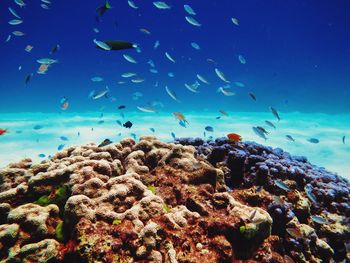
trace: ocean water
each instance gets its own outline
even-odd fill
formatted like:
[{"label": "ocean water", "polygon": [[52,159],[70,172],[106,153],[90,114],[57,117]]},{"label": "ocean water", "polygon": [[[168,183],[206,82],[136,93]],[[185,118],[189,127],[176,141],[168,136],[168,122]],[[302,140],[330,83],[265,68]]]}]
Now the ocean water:
[{"label": "ocean water", "polygon": [[[40,161],[55,153],[62,143],[64,147],[91,142],[99,143],[108,137],[113,142],[125,137],[153,134],[165,141],[173,141],[172,132],[178,137],[220,137],[232,132],[240,134],[243,139],[282,148],[294,155],[305,155],[313,163],[350,179],[350,145],[350,92],[350,20],[348,14],[350,2],[345,0],[305,1],[250,0],[240,1],[195,1],[167,0],[168,9],[159,9],[150,1],[109,1],[111,7],[99,18],[95,9],[103,5],[105,1],[51,1],[50,5],[40,1],[25,1],[25,6],[21,7],[13,1],[1,0],[0,5],[0,78],[0,129],[7,129],[6,133],[0,136],[0,167],[27,157]],[[97,48],[94,41],[123,40],[135,44],[137,48],[109,51]],[[44,74],[37,74],[40,64],[36,61],[44,58],[57,59]],[[252,126],[264,126],[269,132],[266,142],[252,131]],[[173,112],[183,112],[188,122],[185,129],[173,116]],[[116,120],[133,122],[131,130],[120,126]],[[198,83],[196,93],[187,89],[184,84]],[[281,118],[278,122],[268,107],[277,109]],[[191,6],[196,14],[191,16],[184,8],[185,4]],[[191,24],[186,20],[185,16],[194,18],[200,26]],[[265,125],[265,119],[276,124],[276,130]],[[107,87],[108,93],[100,98],[93,98]],[[132,57],[136,63],[125,60],[126,55]],[[131,78],[122,77],[126,73],[135,73]],[[20,18],[16,18],[9,10],[10,6]],[[211,126],[214,132],[205,131],[205,126]],[[318,139],[319,143],[309,143],[310,138]],[[286,140],[286,135],[291,135],[296,141]],[[59,44],[56,52],[49,52]],[[228,116],[221,114],[220,110],[227,112]],[[34,129],[34,125],[40,125],[41,129]],[[172,99],[165,87],[172,92]],[[256,102],[249,94],[254,94]],[[61,135],[68,139],[63,141]]]}]

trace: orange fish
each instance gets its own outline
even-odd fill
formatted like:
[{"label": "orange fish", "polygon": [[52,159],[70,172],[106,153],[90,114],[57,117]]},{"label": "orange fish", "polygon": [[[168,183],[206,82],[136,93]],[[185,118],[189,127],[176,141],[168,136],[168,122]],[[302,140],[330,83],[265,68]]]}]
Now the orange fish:
[{"label": "orange fish", "polygon": [[0,135],[4,135],[7,131],[7,129],[0,129]]},{"label": "orange fish", "polygon": [[231,141],[238,142],[242,141],[242,137],[238,134],[234,133],[229,133],[231,134],[227,134],[228,139]]},{"label": "orange fish", "polygon": [[67,101],[66,101],[62,104],[61,109],[63,110],[67,110],[69,106],[69,102]]},{"label": "orange fish", "polygon": [[173,114],[177,120],[178,119],[180,121],[182,121],[188,123],[188,122],[185,117],[181,112],[174,112]]},{"label": "orange fish", "polygon": [[50,64],[41,64],[38,70],[37,71],[38,74],[45,74],[48,69],[49,65]]}]

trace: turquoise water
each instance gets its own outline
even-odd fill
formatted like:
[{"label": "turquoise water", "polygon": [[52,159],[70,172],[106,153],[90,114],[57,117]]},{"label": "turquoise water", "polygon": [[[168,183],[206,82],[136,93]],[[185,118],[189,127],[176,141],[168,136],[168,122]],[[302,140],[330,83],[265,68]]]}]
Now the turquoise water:
[{"label": "turquoise water", "polygon": [[[42,160],[55,153],[59,145],[64,144],[66,148],[70,146],[92,142],[99,144],[107,138],[113,141],[118,141],[122,138],[136,136],[136,140],[140,135],[152,134],[164,141],[173,141],[172,132],[178,137],[184,137],[191,136],[204,138],[205,127],[209,125],[214,128],[214,132],[206,132],[206,136],[221,137],[232,132],[241,134],[244,141],[252,140],[275,147],[280,147],[294,155],[305,155],[312,163],[330,170],[350,179],[349,164],[345,161],[350,159],[350,145],[342,143],[342,137],[350,128],[350,114],[336,115],[330,115],[319,113],[282,113],[280,123],[273,120],[271,112],[228,112],[229,116],[224,116],[218,112],[205,111],[201,112],[190,112],[185,116],[189,123],[186,128],[182,127],[170,112],[154,113],[141,113],[136,112],[125,112],[123,119],[119,114],[105,113],[101,119],[101,114],[96,112],[82,114],[74,113],[51,114],[45,113],[13,113],[0,115],[0,126],[9,128],[10,132],[5,136],[0,137],[1,148],[0,157],[0,166],[4,166],[8,163],[28,157],[36,161]],[[260,125],[266,128],[270,133],[266,142],[258,137],[251,128],[255,125]],[[134,123],[130,130],[117,124],[116,119],[124,123],[130,119]],[[276,131],[263,123],[266,119],[274,122],[276,126]],[[311,138],[318,138],[320,142],[316,145],[306,141]],[[294,138],[295,142],[288,141],[284,135],[290,135]],[[32,128],[38,124],[43,127],[37,131]],[[62,141],[61,136],[67,137],[68,141]],[[40,158],[38,154],[46,154],[45,158]],[[150,128],[154,128],[155,132],[151,132]],[[220,120],[215,118],[221,116]],[[103,120],[102,124],[97,123]]]}]

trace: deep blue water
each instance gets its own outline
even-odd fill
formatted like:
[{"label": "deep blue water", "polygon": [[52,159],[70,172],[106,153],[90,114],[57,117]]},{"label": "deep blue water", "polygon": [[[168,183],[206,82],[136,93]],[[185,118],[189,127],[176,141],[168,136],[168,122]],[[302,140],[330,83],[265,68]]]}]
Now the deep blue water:
[{"label": "deep blue water", "polygon": [[[70,103],[69,112],[98,111],[104,106],[106,111],[115,111],[117,106],[122,104],[133,110],[138,106],[157,100],[163,103],[165,111],[216,110],[223,109],[229,111],[267,111],[271,105],[282,111],[291,111],[337,113],[349,112],[350,54],[350,2],[346,0],[309,0],[305,1],[285,0],[197,1],[165,0],[171,6],[171,10],[159,10],[149,1],[134,0],[139,9],[132,9],[126,1],[111,0],[112,9],[106,11],[100,22],[95,21],[96,9],[105,1],[66,1],[52,0],[51,10],[43,10],[40,0],[25,0],[26,6],[22,9],[12,1],[0,0],[0,43],[0,112],[60,112],[60,98],[66,96]],[[135,50],[117,51],[104,51],[96,48],[93,42],[94,37],[99,40],[114,39],[127,40],[140,45],[141,54]],[[243,82],[245,87],[232,88],[236,96],[228,97],[215,91],[225,83],[213,72],[215,67],[223,71],[229,80]],[[104,98],[94,101],[87,98],[90,90],[102,90],[107,85],[111,89],[109,96],[117,99],[113,102]],[[39,65],[35,60],[46,57],[58,59],[59,63],[53,64],[45,75],[36,74]],[[194,83],[197,74],[204,76],[212,85],[201,84],[199,94],[192,93],[184,87],[184,83]],[[195,17],[203,26],[195,27],[186,22],[183,4],[188,4],[198,13]],[[146,81],[140,84],[130,83],[119,85],[118,81],[125,80],[120,75],[125,72],[135,72]],[[7,24],[13,17],[8,10],[11,6],[23,19],[23,24],[14,26]],[[165,84],[175,91],[181,103],[172,100],[164,90]],[[5,43],[7,37],[14,29],[25,32],[25,36],[12,38],[9,42]],[[138,64],[131,64],[123,58],[122,54],[129,54],[137,60]],[[153,59],[159,74],[150,73],[149,59]],[[33,72],[34,76],[28,86],[23,85],[26,75]],[[51,57],[49,52],[56,43],[62,48]],[[132,100],[133,92],[141,92],[144,96],[137,101]],[[103,82],[93,83],[90,79],[96,75],[104,78]],[[175,64],[169,61],[164,54],[167,50],[176,60]],[[246,93],[253,91],[258,99],[255,103]],[[191,41],[198,43],[202,49],[196,50],[190,46]],[[238,60],[239,53],[246,58],[247,63],[243,65]],[[35,46],[30,54],[23,49],[29,44]],[[236,26],[231,21],[231,17],[238,18],[240,25]],[[151,31],[150,36],[139,31],[140,27]],[[160,47],[154,51],[153,46],[156,40],[160,41]],[[219,63],[214,65],[207,62],[208,57]],[[92,28],[98,28],[101,32],[95,33]],[[169,72],[174,73],[175,77],[168,77]],[[158,81],[158,87],[153,86]]]}]

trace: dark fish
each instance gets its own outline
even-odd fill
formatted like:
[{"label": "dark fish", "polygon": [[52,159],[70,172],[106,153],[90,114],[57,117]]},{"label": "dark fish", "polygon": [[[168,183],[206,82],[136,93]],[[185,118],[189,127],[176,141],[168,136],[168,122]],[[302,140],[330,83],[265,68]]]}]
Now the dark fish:
[{"label": "dark fish", "polygon": [[32,128],[35,130],[38,130],[43,128],[44,127],[40,125],[36,125]]},{"label": "dark fish", "polygon": [[44,154],[39,154],[38,157],[41,158],[45,158],[47,156]]},{"label": "dark fish", "polygon": [[179,123],[179,125],[185,128],[186,128],[186,122],[182,120],[180,120]]},{"label": "dark fish", "polygon": [[68,138],[64,136],[62,136],[59,138],[63,141],[68,141]]},{"label": "dark fish", "polygon": [[122,126],[122,124],[120,120],[116,120],[117,124],[121,126]]},{"label": "dark fish", "polygon": [[[136,46],[136,45],[126,41],[116,40],[104,40],[106,41],[101,41],[106,44],[112,49],[109,50],[121,50],[135,48]],[[100,46],[96,45],[99,49],[103,49]]]},{"label": "dark fish", "polygon": [[328,224],[328,219],[327,221],[324,217],[318,216],[311,216],[312,221],[319,224]]},{"label": "dark fish", "polygon": [[249,93],[248,93],[251,98],[255,101],[257,100],[255,94],[251,92]]},{"label": "dark fish", "polygon": [[276,126],[271,122],[267,120],[265,120],[265,123],[269,126],[275,129],[276,129]]},{"label": "dark fish", "polygon": [[266,131],[263,127],[259,126],[255,127],[263,133],[267,135],[268,134],[270,133]]},{"label": "dark fish", "polygon": [[316,144],[320,142],[319,141],[317,138],[311,138],[306,140],[308,141],[308,142]]},{"label": "dark fish", "polygon": [[112,143],[112,141],[108,139],[105,139],[103,142],[98,145],[98,147],[102,147],[108,145]]},{"label": "dark fish", "polygon": [[218,116],[217,118],[216,116],[216,119],[220,119],[221,117],[222,116]]},{"label": "dark fish", "polygon": [[52,49],[50,52],[50,54],[56,53],[56,52],[60,50],[60,45],[58,44],[56,44]]},{"label": "dark fish", "polygon": [[25,79],[25,85],[29,85],[28,84],[33,76],[33,73],[31,73],[27,75]]},{"label": "dark fish", "polygon": [[131,129],[130,128],[134,125],[129,121],[128,121],[124,123],[123,126],[123,127]]},{"label": "dark fish", "polygon": [[255,134],[264,139],[265,140],[267,140],[267,137],[265,135],[265,133],[264,133],[259,129],[256,127],[252,127],[253,130]]},{"label": "dark fish", "polygon": [[346,136],[343,136],[342,139],[343,144],[345,144],[345,140]]},{"label": "dark fish", "polygon": [[134,133],[129,134],[132,136],[135,141],[137,136],[135,133]]},{"label": "dark fish", "polygon": [[295,142],[295,139],[290,135],[286,135],[287,140],[294,142]]},{"label": "dark fish", "polygon": [[214,130],[214,128],[210,126],[206,126],[205,129],[205,130],[209,132],[213,132]]},{"label": "dark fish", "polygon": [[173,132],[171,132],[171,135],[174,140],[176,137],[175,133]]},{"label": "dark fish", "polygon": [[292,191],[291,190],[286,184],[279,180],[276,180],[274,181],[276,185],[277,186],[281,189],[290,192],[288,191]]},{"label": "dark fish", "polygon": [[154,133],[155,131],[155,129],[154,128],[150,128],[150,131]]},{"label": "dark fish", "polygon": [[108,2],[107,0],[105,3],[106,4],[104,4],[96,9],[96,10],[98,14],[98,15],[97,19],[102,16],[103,16],[103,15],[107,10],[111,8],[111,6]]},{"label": "dark fish", "polygon": [[272,113],[278,120],[279,121],[280,121],[280,117],[276,109],[272,107],[270,107],[270,109]]},{"label": "dark fish", "polygon": [[117,108],[120,110],[121,109],[125,109],[127,107],[125,105],[121,105]]},{"label": "dark fish", "polygon": [[97,123],[99,124],[103,124],[104,122],[104,120],[101,120]]},{"label": "dark fish", "polygon": [[65,146],[65,144],[60,144],[57,149],[59,151],[61,151]]}]

